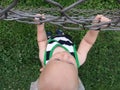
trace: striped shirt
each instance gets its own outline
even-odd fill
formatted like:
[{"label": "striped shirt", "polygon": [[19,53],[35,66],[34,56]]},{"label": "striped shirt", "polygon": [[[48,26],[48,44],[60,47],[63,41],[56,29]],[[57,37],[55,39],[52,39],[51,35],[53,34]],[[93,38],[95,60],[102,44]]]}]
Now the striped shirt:
[{"label": "striped shirt", "polygon": [[75,46],[72,41],[71,41],[67,35],[64,35],[60,36],[56,36],[48,40],[48,42],[46,50],[44,54],[44,65],[48,64],[46,63],[49,62],[50,58],[51,58],[54,51],[56,47],[59,47],[57,46],[61,47],[71,54],[75,59],[78,67],[80,66],[77,53]]}]

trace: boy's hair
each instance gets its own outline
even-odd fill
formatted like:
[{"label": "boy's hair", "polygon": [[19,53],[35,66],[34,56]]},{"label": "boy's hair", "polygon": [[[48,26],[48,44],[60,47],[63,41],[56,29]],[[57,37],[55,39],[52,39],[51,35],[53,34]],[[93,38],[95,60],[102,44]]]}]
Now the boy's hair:
[{"label": "boy's hair", "polygon": [[39,90],[78,90],[79,82],[77,69],[73,66],[69,64],[57,61],[52,61],[48,63],[45,68],[42,72],[39,78],[38,83]]}]

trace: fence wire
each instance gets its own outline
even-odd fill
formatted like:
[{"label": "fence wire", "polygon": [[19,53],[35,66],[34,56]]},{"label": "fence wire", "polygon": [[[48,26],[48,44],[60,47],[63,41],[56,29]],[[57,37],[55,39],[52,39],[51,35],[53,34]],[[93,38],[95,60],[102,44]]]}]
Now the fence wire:
[{"label": "fence wire", "polygon": [[[74,7],[80,4],[86,0],[79,0],[76,2],[67,7],[64,8],[61,4],[52,0],[44,0],[48,3],[52,4],[57,8],[42,8],[32,9],[25,11],[27,10],[18,10],[12,9],[18,2],[18,0],[13,0],[12,5],[11,3],[8,7],[4,8],[1,5],[0,8],[0,20],[13,21],[17,21],[22,23],[33,24],[39,24],[49,22],[49,23],[57,25],[63,27],[64,29],[73,30],[83,30],[90,29],[99,30],[97,29],[106,30],[120,30],[120,11],[119,9],[113,10],[85,10],[76,8]],[[98,14],[102,14],[111,19],[111,22],[104,23],[100,23],[95,25],[92,25],[92,24],[94,17]],[[34,19],[38,13],[39,13],[43,14],[44,12],[46,18],[43,21],[42,17],[37,17],[41,19],[40,20],[39,22],[35,22]],[[104,25],[108,25],[108,27],[104,29],[105,28],[100,28]]]}]

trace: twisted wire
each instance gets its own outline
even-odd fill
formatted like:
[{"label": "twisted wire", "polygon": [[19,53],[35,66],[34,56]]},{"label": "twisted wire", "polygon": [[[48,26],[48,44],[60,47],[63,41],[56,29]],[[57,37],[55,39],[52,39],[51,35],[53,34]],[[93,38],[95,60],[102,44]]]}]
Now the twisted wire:
[{"label": "twisted wire", "polygon": [[[118,10],[81,10],[74,7],[84,2],[86,0],[79,0],[76,2],[72,4],[67,7],[64,8],[61,4],[52,0],[44,0],[48,3],[52,4],[57,7],[55,8],[41,8],[29,10],[28,11],[16,10],[10,9],[13,8],[18,2],[18,0],[14,0],[12,4],[11,4],[6,8],[2,8],[4,7],[0,6],[0,20],[15,21],[21,22],[22,23],[33,24],[37,24],[49,22],[49,23],[57,25],[62,27],[66,29],[73,30],[81,30],[90,29],[99,30],[97,29],[106,30],[120,30],[120,10],[116,9]],[[102,14],[106,16],[112,20],[113,21],[105,23],[101,23],[94,25],[92,25],[93,20],[96,14]],[[42,19],[42,17],[38,16],[35,15],[39,13],[45,13],[45,19]],[[36,17],[40,18],[40,20],[39,22],[35,22],[34,19]],[[108,27],[104,29],[103,27],[102,29],[100,28],[104,25],[108,25]]]}]

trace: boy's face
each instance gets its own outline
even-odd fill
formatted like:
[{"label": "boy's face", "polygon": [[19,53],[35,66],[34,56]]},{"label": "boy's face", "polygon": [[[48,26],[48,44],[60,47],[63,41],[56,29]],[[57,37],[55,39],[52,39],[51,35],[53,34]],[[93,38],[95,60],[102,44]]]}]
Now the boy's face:
[{"label": "boy's face", "polygon": [[77,90],[79,80],[78,82],[78,72],[76,67],[73,63],[65,61],[59,60],[61,59],[53,58],[51,59],[42,72],[39,79],[39,89],[42,90]]}]

